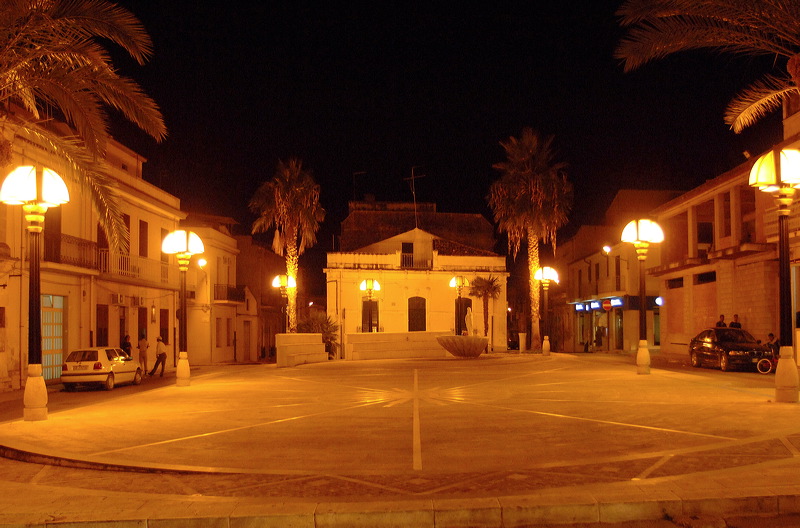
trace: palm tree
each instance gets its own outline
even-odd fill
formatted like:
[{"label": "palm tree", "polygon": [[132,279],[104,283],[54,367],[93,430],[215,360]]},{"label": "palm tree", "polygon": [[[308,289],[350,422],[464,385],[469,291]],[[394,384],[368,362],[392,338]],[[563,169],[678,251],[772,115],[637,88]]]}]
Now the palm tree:
[{"label": "palm tree", "polygon": [[775,58],[774,64],[786,71],[760,79],[733,99],[726,110],[725,121],[737,133],[777,108],[792,94],[800,94],[800,31],[800,2],[784,0],[714,0],[692,1],[658,0],[626,0],[617,11],[622,26],[629,28],[627,36],[622,39],[615,52],[615,57],[623,60],[626,72],[636,69],[650,61],[661,59],[678,52],[701,49],[709,49],[749,56],[767,55]]},{"label": "palm tree", "polygon": [[[0,10],[0,127],[11,126],[19,135],[43,145],[65,161],[79,186],[88,191],[112,246],[118,247],[127,241],[113,181],[108,175],[108,168],[103,159],[109,137],[107,108],[111,107],[159,142],[166,137],[166,127],[157,105],[135,82],[118,74],[103,44],[112,43],[119,46],[142,66],[152,54],[152,41],[140,21],[129,11],[105,0],[3,0]],[[0,167],[11,161],[11,142],[0,137]],[[69,137],[57,132],[49,121],[52,116],[67,123],[75,131]],[[23,108],[25,112],[14,112],[14,106]]]},{"label": "palm tree", "polygon": [[[286,275],[297,280],[299,256],[316,242],[316,233],[326,214],[319,201],[320,189],[309,172],[303,168],[301,160],[291,159],[287,162],[279,161],[273,179],[263,183],[252,197],[249,206],[251,211],[260,216],[253,222],[252,233],[266,232],[274,227],[273,252],[286,257]],[[288,332],[297,332],[296,288],[287,288],[289,323]]]},{"label": "palm tree", "polygon": [[488,336],[489,312],[489,299],[496,300],[503,289],[498,278],[489,274],[488,278],[477,276],[470,283],[469,296],[482,298],[483,310],[484,336]]},{"label": "palm tree", "polygon": [[487,198],[499,229],[507,234],[509,249],[515,259],[522,241],[527,241],[531,322],[531,342],[537,346],[541,339],[539,324],[539,282],[534,279],[535,270],[539,268],[539,242],[551,242],[555,253],[557,229],[566,224],[572,204],[572,187],[565,175],[566,163],[556,161],[552,146],[553,137],[542,138],[530,128],[524,128],[520,138],[510,137],[508,141],[500,143],[506,152],[507,160],[492,166],[501,172],[501,178],[492,184]]}]

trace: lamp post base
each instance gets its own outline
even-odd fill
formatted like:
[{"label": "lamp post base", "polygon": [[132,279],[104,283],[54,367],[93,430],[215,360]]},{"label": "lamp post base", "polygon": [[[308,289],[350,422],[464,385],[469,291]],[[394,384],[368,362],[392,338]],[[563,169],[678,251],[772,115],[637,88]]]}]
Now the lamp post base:
[{"label": "lamp post base", "polygon": [[546,356],[550,356],[551,346],[549,336],[544,336],[543,340],[542,349],[542,355]]},{"label": "lamp post base", "polygon": [[188,352],[182,351],[179,353],[179,357],[176,368],[176,386],[190,386],[190,368],[188,360]]},{"label": "lamp post base", "polygon": [[637,354],[636,358],[637,370],[637,374],[643,374],[645,375],[650,374],[650,354],[647,342],[646,340],[640,340],[638,344]]},{"label": "lamp post base", "polygon": [[798,402],[798,371],[793,356],[793,348],[790,346],[782,346],[780,349],[780,356],[776,370],[775,384],[775,401],[785,403],[794,403]]},{"label": "lamp post base", "polygon": [[26,421],[39,421],[47,419],[47,411],[48,395],[46,385],[42,373],[42,364],[28,364],[28,376],[24,390],[23,399],[24,404],[23,419]]}]

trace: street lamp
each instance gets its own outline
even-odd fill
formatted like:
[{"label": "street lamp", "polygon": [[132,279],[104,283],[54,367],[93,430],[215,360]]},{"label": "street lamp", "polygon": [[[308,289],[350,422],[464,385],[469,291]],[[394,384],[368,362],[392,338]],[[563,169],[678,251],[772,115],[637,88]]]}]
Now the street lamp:
[{"label": "street lamp", "polygon": [[283,274],[273,277],[272,286],[280,289],[280,293],[283,298],[287,299],[287,303],[283,308],[285,316],[284,319],[284,333],[288,330],[289,326],[288,297],[288,289],[297,287],[296,281],[294,277]]},{"label": "street lamp", "polygon": [[56,207],[69,201],[69,192],[62,178],[53,170],[38,166],[20,166],[9,173],[0,188],[0,202],[10,205],[22,205],[30,237],[29,252],[28,359],[28,377],[26,381],[23,399],[24,403],[23,420],[34,421],[47,419],[47,405],[48,399],[46,386],[43,376],[42,357],[41,308],[40,279],[40,236],[43,229],[44,215],[49,207]]},{"label": "street lamp", "polygon": [[[381,285],[376,279],[364,279],[359,286],[360,291],[365,291],[367,294],[367,319],[368,323],[366,332],[372,332],[373,328],[373,291],[381,291]],[[376,331],[378,326],[376,323]],[[362,324],[362,332],[364,330]]]},{"label": "street lamp", "polygon": [[535,271],[534,279],[541,282],[543,290],[543,304],[545,327],[542,349],[542,355],[549,355],[551,346],[549,338],[550,326],[548,300],[548,291],[551,282],[559,283],[559,279],[557,271],[551,267],[541,267]]},{"label": "street lamp", "polygon": [[794,403],[798,401],[798,372],[793,356],[792,315],[788,231],[788,217],[796,188],[800,187],[800,151],[793,149],[774,149],[759,158],[752,167],[749,178],[749,185],[773,195],[777,205],[779,245],[779,298],[780,354],[776,374],[776,401],[781,402]]},{"label": "street lamp", "polygon": [[663,242],[664,236],[662,229],[657,223],[648,219],[640,219],[629,222],[622,231],[621,241],[630,243],[634,245],[639,263],[639,341],[636,360],[638,374],[650,374],[650,355],[647,343],[646,287],[644,263],[647,257],[647,253],[651,244]]},{"label": "street lamp", "polygon": [[162,252],[175,255],[178,262],[180,274],[180,306],[179,329],[179,357],[176,369],[176,386],[190,386],[190,368],[188,360],[187,327],[186,276],[191,256],[204,253],[204,246],[202,241],[196,233],[184,230],[177,230],[167,234],[162,243]]},{"label": "street lamp", "polygon": [[462,276],[455,276],[450,279],[449,285],[451,288],[455,288],[457,292],[456,309],[456,314],[455,335],[462,335],[464,325],[465,327],[464,315],[462,311],[462,289],[469,286],[469,280]]}]

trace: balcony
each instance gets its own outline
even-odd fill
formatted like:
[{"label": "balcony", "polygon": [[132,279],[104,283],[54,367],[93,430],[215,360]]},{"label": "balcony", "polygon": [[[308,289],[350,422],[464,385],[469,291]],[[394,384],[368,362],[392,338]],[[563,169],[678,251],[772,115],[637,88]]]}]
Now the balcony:
[{"label": "balcony", "polygon": [[93,270],[97,270],[97,246],[96,242],[91,241],[72,236],[59,233],[49,233],[45,230],[44,235],[44,252],[43,261],[69,265]]},{"label": "balcony", "polygon": [[101,276],[110,279],[163,288],[177,289],[178,281],[178,271],[177,266],[172,266],[161,261],[113,251],[102,249],[97,252]]},{"label": "balcony", "polygon": [[214,284],[214,302],[226,302],[241,303],[245,302],[245,286],[233,286],[225,284]]}]

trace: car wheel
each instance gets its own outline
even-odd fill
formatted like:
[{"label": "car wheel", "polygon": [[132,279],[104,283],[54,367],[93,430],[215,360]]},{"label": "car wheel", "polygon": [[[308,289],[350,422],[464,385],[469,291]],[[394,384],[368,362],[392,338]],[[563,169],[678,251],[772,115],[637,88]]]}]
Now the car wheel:
[{"label": "car wheel", "polygon": [[64,390],[67,392],[74,392],[76,388],[76,384],[72,383],[64,383]]},{"label": "car wheel", "polygon": [[104,385],[105,390],[110,391],[115,387],[115,382],[114,375],[113,373],[109,373],[109,374],[105,381],[103,385]]},{"label": "car wheel", "polygon": [[756,367],[758,372],[762,374],[768,374],[772,371],[773,367],[772,363],[769,359],[763,358],[758,361]]},{"label": "car wheel", "polygon": [[140,385],[142,382],[142,373],[141,369],[137,369],[134,376],[133,381],[133,385]]},{"label": "car wheel", "polygon": [[693,351],[690,354],[690,358],[691,366],[695,368],[699,368],[701,365],[701,363],[697,353]]},{"label": "car wheel", "polygon": [[719,363],[719,367],[721,371],[729,371],[730,369],[729,359],[727,355],[723,352],[721,353],[720,354]]}]

